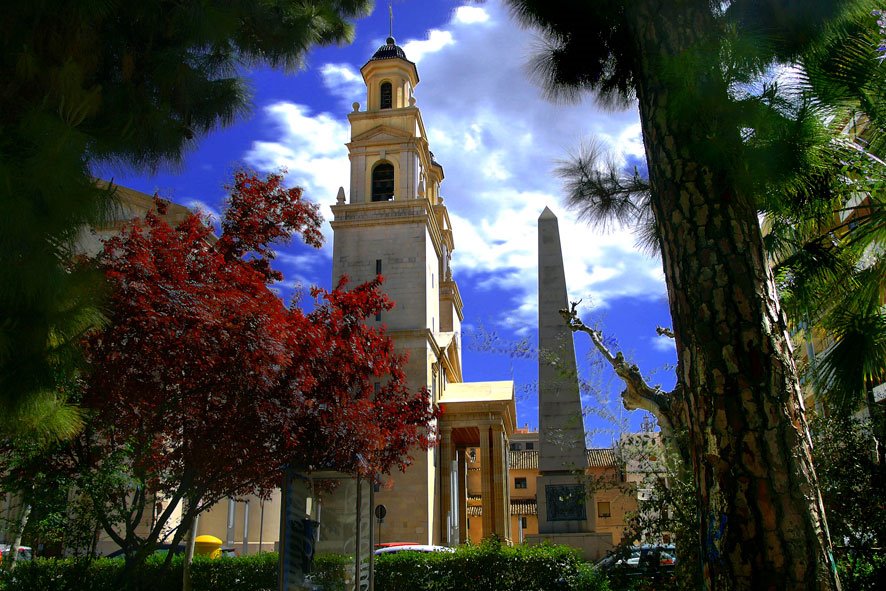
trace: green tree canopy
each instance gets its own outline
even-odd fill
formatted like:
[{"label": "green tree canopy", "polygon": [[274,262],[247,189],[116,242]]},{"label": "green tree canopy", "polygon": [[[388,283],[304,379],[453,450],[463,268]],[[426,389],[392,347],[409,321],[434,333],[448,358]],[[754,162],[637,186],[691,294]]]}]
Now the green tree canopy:
[{"label": "green tree canopy", "polygon": [[294,70],[302,66],[307,50],[315,45],[348,42],[353,36],[350,20],[369,12],[371,0],[37,0],[5,3],[0,29],[0,200],[0,416],[8,429],[24,417],[56,434],[76,430],[76,422],[57,387],[58,378],[73,371],[80,357],[75,344],[83,333],[101,321],[101,284],[92,272],[70,268],[78,236],[85,227],[113,215],[113,189],[97,188],[93,176],[96,164],[149,169],[176,164],[201,135],[236,118],[250,106],[244,71],[258,63]]}]

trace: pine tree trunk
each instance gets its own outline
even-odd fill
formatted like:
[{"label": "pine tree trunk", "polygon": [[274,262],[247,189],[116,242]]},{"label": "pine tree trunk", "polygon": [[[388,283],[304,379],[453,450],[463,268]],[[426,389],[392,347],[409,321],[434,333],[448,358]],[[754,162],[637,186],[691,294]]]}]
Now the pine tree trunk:
[{"label": "pine tree trunk", "polygon": [[811,461],[811,446],[789,337],[764,252],[754,201],[736,180],[734,155],[740,152],[739,131],[717,107],[728,104],[727,87],[718,65],[716,27],[706,1],[651,0],[633,4],[632,21],[638,61],[635,78],[656,219],[678,352],[678,377],[683,387],[693,469],[698,487],[703,576],[707,589],[766,590],[839,590],[821,499]]}]

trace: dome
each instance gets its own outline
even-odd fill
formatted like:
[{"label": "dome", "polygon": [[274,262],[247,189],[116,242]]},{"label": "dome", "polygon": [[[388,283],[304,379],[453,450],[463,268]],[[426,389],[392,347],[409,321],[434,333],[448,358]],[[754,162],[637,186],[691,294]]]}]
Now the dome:
[{"label": "dome", "polygon": [[388,37],[386,40],[386,44],[380,47],[370,59],[372,61],[399,58],[408,61],[402,48],[396,45],[394,37]]}]

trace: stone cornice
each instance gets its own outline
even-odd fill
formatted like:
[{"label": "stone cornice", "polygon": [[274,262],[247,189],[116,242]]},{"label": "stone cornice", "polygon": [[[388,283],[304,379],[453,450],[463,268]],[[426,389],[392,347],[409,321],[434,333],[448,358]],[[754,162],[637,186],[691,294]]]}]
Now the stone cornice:
[{"label": "stone cornice", "polygon": [[460,322],[464,320],[463,309],[463,302],[456,282],[451,279],[441,281],[440,286],[440,294],[441,300],[451,300],[453,303],[458,314]]},{"label": "stone cornice", "polygon": [[365,226],[424,223],[431,237],[433,246],[438,257],[442,257],[443,236],[436,218],[432,213],[432,206],[426,198],[404,200],[396,199],[390,201],[362,203],[340,204],[331,206],[333,220],[329,223],[334,231],[343,228]]}]

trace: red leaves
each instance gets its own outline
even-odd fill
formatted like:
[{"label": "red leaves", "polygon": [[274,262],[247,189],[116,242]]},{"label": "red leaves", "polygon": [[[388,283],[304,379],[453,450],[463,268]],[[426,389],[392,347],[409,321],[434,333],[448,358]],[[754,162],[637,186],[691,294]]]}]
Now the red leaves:
[{"label": "red leaves", "polygon": [[317,205],[302,200],[302,190],[296,187],[288,189],[282,186],[283,180],[282,174],[270,174],[263,181],[254,172],[242,171],[235,172],[233,185],[226,187],[230,192],[224,220],[222,224],[223,234],[217,247],[229,260],[240,259],[250,252],[258,254],[258,258],[252,258],[247,262],[264,276],[267,282],[283,279],[279,271],[271,270],[269,263],[274,257],[270,244],[289,241],[293,233],[300,233],[308,245],[319,247],[323,239],[320,229],[322,219]]},{"label": "red leaves", "polygon": [[286,306],[265,284],[277,275],[269,269],[270,243],[289,239],[294,231],[302,232],[307,242],[318,246],[320,217],[315,206],[300,201],[300,189],[284,189],[279,174],[260,181],[253,173],[238,172],[219,239],[213,243],[210,229],[194,214],[174,229],[153,212],[106,243],[99,262],[112,287],[108,327],[88,339],[87,350],[92,369],[84,405],[95,413],[91,428],[109,452],[122,445],[132,449],[132,462],[162,490],[172,490],[187,476],[209,497],[242,494],[276,486],[281,466],[293,462],[304,468],[330,468],[372,474],[405,465],[409,448],[426,441],[427,424],[435,417],[427,391],[408,392],[402,367],[405,362],[381,329],[366,326],[363,319],[393,306],[376,280],[347,291],[344,281],[331,292],[315,288],[316,309],[308,314]]}]

